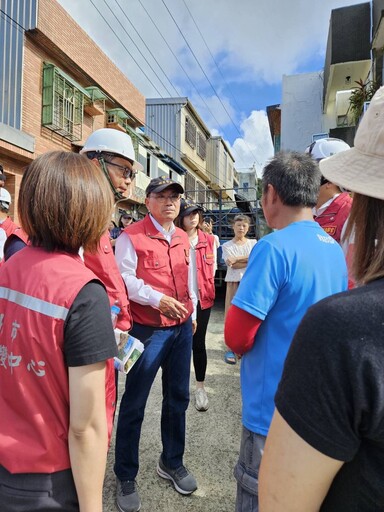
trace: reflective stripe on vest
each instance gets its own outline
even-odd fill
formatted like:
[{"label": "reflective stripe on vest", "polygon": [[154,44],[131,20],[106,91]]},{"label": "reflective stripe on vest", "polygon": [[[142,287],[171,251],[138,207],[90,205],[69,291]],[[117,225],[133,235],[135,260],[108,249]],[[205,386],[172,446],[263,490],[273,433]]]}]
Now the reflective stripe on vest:
[{"label": "reflective stripe on vest", "polygon": [[56,305],[40,299],[8,288],[0,287],[0,299],[5,299],[32,311],[43,314],[52,318],[63,320],[65,320],[70,310],[62,306]]}]

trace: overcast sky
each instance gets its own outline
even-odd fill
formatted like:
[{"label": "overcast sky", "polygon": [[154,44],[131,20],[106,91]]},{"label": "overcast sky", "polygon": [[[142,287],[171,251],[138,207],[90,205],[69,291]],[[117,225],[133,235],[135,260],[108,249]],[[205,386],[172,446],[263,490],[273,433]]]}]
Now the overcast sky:
[{"label": "overcast sky", "polygon": [[58,0],[61,4],[146,97],[187,96],[190,100],[212,133],[221,135],[232,148],[238,169],[256,164],[258,171],[273,153],[265,110],[267,106],[280,103],[282,75],[321,70],[323,67],[331,9],[363,2],[356,0],[106,0]]}]

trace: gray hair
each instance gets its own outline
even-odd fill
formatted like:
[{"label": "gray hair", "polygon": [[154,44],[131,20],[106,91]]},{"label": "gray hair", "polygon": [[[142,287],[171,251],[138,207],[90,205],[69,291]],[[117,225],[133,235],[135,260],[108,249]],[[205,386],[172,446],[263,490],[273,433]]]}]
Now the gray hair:
[{"label": "gray hair", "polygon": [[285,151],[277,154],[265,167],[263,171],[262,183],[263,191],[265,194],[270,183],[273,186],[284,205],[295,207],[313,207],[316,205],[319,193],[321,175],[318,164],[309,154]]}]

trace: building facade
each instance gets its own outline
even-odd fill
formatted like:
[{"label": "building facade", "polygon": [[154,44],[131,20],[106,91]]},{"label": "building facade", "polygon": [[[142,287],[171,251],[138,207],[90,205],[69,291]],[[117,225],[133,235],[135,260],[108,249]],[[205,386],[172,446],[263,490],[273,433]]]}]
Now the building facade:
[{"label": "building facade", "polygon": [[148,137],[162,147],[171,158],[185,169],[184,184],[187,196],[197,203],[213,205],[217,201],[218,195],[217,191],[221,190],[227,198],[226,189],[230,195],[233,188],[234,176],[234,159],[225,143],[221,137],[211,137],[210,132],[187,97],[178,97],[176,98],[152,98],[146,100],[146,130]]},{"label": "building facade", "polygon": [[[384,7],[384,0],[373,0],[373,1],[331,10],[324,69],[317,72],[283,77],[281,111],[281,149],[302,151],[313,141],[321,137],[331,137],[340,138],[352,146],[359,117],[354,114],[350,101],[351,93],[358,88],[358,83],[369,84],[376,79],[373,70],[377,69],[376,75],[382,79],[382,71],[384,36],[384,25],[381,21]],[[373,12],[374,37],[371,44],[371,17]],[[271,125],[272,119],[270,119],[271,131],[278,132],[278,128]],[[374,61],[371,58],[371,46],[372,44]],[[375,66],[375,53],[377,62]]]}]

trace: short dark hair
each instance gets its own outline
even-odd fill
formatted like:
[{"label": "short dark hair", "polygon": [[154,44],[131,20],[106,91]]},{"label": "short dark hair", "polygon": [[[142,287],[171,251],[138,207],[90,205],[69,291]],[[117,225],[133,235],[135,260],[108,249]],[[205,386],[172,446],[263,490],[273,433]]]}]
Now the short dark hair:
[{"label": "short dark hair", "polygon": [[291,151],[283,151],[278,154],[264,167],[262,181],[263,192],[266,193],[269,183],[273,186],[284,205],[295,207],[313,207],[316,205],[319,193],[321,175],[318,164],[309,154]]},{"label": "short dark hair", "polygon": [[33,246],[41,247],[50,252],[58,250],[76,254],[81,246],[90,251],[95,251],[103,233],[107,230],[113,206],[113,197],[106,179],[99,166],[96,166],[84,156],[69,152],[53,151],[41,155],[29,165],[24,172],[20,187],[18,205],[19,219]]}]

